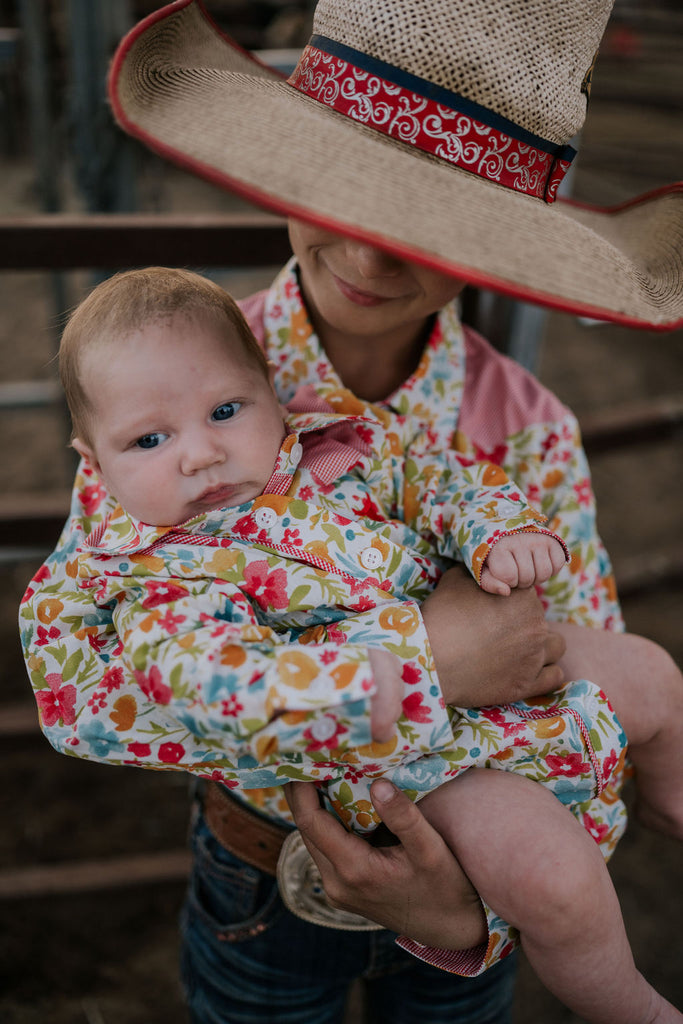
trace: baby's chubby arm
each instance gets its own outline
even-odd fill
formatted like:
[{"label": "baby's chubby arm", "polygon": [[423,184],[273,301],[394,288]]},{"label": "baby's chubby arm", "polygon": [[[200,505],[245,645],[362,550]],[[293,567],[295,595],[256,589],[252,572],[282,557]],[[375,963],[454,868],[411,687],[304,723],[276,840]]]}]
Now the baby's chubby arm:
[{"label": "baby's chubby arm", "polygon": [[558,572],[566,562],[566,552],[560,541],[550,534],[539,532],[526,532],[522,531],[500,538],[491,549],[485,561],[481,572],[480,585],[486,592],[503,596],[509,596],[513,588],[525,588],[544,583]]}]

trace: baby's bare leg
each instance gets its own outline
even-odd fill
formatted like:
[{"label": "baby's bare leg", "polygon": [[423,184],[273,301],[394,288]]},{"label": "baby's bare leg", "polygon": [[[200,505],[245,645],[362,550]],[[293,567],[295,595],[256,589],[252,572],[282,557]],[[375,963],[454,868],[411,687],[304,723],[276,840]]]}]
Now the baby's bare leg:
[{"label": "baby's bare leg", "polygon": [[538,784],[506,771],[473,769],[425,797],[419,807],[449,844],[480,895],[502,918],[519,929],[526,956],[543,983],[573,1011],[594,1024],[681,1024],[683,1016],[652,988],[635,967],[616,896],[599,848],[570,812],[550,792]]},{"label": "baby's bare leg", "polygon": [[683,840],[683,675],[667,652],[650,640],[630,634],[620,634],[568,624],[553,624],[553,628],[564,636],[568,647],[561,663],[568,679],[589,679],[606,692],[627,736],[630,757],[635,767],[638,799],[637,812],[644,824]]}]

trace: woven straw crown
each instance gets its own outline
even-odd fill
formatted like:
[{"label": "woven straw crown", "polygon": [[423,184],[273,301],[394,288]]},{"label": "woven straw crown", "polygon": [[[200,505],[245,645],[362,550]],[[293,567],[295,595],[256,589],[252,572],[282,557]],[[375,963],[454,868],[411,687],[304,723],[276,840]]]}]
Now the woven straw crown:
[{"label": "woven straw crown", "polygon": [[456,4],[449,0],[380,0],[374,4],[363,0],[319,0],[314,17],[314,31],[460,95],[491,110],[531,132],[555,143],[565,143],[581,130],[586,114],[586,95],[582,85],[592,65],[614,0],[582,0],[578,2],[535,0],[462,0]]}]

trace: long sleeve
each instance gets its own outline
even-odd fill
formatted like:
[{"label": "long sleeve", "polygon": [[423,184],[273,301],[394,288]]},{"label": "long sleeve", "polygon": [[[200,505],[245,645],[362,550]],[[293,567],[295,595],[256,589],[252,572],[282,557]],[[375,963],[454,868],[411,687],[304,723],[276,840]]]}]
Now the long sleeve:
[{"label": "long sleeve", "polygon": [[[377,600],[365,601],[362,581],[355,584],[357,606],[331,616],[322,606],[338,599],[334,581],[303,560],[286,572],[282,556],[244,543],[237,552],[221,543],[172,545],[110,558],[78,556],[74,547],[82,537],[78,516],[72,518],[57,550],[32,581],[21,608],[22,634],[28,667],[46,736],[57,750],[102,762],[184,770],[254,787],[276,785],[288,779],[328,779],[349,752],[370,746],[370,699],[374,688],[367,647],[390,641],[414,690],[427,678],[427,698],[409,701],[401,735],[401,748],[418,754],[450,740],[450,730],[417,603],[396,599],[374,582],[367,585]],[[283,526],[280,539],[291,539],[292,531]]]},{"label": "long sleeve", "polygon": [[398,516],[429,541],[441,557],[463,561],[478,581],[488,554],[501,538],[521,531],[548,532],[546,518],[528,503],[520,488],[496,464],[471,461],[452,450],[433,456],[427,454],[409,455],[404,464],[403,504],[398,510]]},{"label": "long sleeve", "polygon": [[569,566],[539,589],[549,620],[568,621],[597,628],[624,629],[609,557],[598,534],[595,503],[589,469],[575,416],[533,376],[506,357],[494,351],[484,339],[467,328],[466,333],[467,375],[454,447],[468,458],[496,462],[514,479],[533,507],[547,516],[548,528],[561,538],[569,551]]}]

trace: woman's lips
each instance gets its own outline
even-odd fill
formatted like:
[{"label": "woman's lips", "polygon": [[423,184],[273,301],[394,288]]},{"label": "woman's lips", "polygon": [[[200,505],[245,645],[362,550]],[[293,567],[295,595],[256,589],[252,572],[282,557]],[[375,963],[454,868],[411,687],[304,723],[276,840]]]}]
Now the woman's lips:
[{"label": "woman's lips", "polygon": [[360,306],[370,307],[375,306],[391,301],[389,297],[380,296],[375,294],[362,291],[349,284],[334,274],[332,274],[336,284],[342,294],[350,301]]}]

